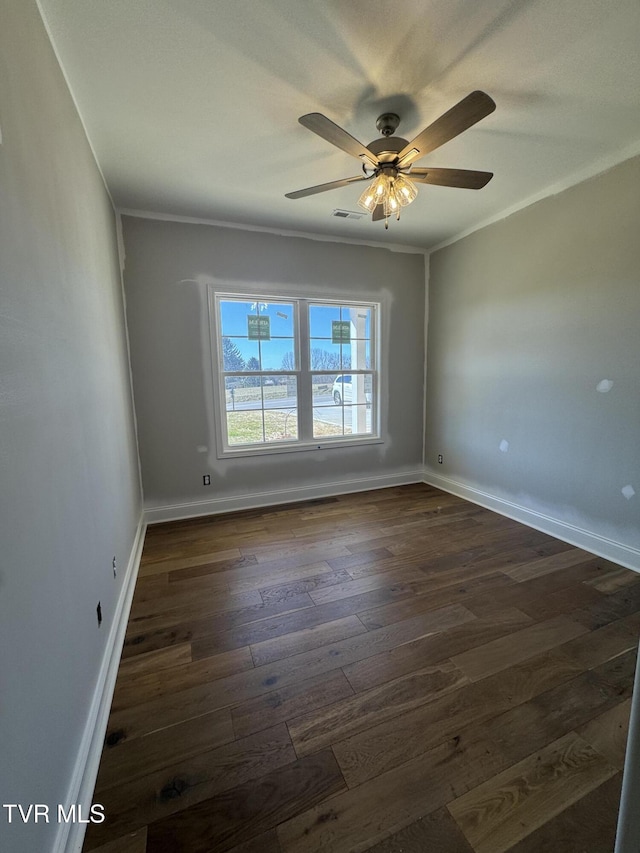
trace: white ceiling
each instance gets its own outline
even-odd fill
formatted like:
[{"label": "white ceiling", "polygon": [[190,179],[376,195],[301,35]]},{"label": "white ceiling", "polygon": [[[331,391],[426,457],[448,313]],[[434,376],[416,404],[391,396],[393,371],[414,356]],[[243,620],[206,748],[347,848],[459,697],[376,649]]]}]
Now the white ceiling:
[{"label": "white ceiling", "polygon": [[[38,0],[109,189],[119,208],[428,248],[474,228],[504,212],[640,150],[640,2],[636,0],[106,0]],[[385,233],[383,222],[331,218],[334,208],[356,210],[361,186],[348,187],[299,200],[285,199],[283,193],[357,174],[361,163],[299,125],[296,118],[307,112],[320,111],[366,144],[379,135],[374,124],[379,113],[391,110],[402,116],[398,134],[409,139],[474,89],[484,90],[497,102],[496,112],[416,164],[494,171],[495,176],[484,190],[474,191],[420,185],[419,197]]]}]

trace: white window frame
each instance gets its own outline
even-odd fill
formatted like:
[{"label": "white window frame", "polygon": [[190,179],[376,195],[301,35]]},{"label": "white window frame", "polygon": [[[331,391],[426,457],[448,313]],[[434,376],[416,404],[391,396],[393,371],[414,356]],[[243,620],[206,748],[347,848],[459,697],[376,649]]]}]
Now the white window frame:
[{"label": "white window frame", "polygon": [[[258,288],[240,291],[220,290],[209,287],[209,321],[213,375],[213,394],[217,452],[218,458],[228,458],[349,447],[382,443],[380,423],[380,337],[382,304],[376,300],[353,299],[347,294],[325,296],[321,294],[311,296],[296,292],[267,292]],[[296,355],[296,370],[270,371],[251,371],[251,376],[296,374],[298,409],[298,439],[281,442],[229,445],[227,437],[225,378],[236,372],[223,370],[221,315],[218,304],[225,300],[272,302],[285,301],[294,306],[294,344]],[[310,367],[309,305],[333,305],[372,308],[372,320],[370,326],[370,368],[360,370],[344,368],[344,373],[372,375],[371,434],[325,436],[321,438],[313,438],[312,375],[324,372]],[[245,377],[247,372],[237,372]]]}]

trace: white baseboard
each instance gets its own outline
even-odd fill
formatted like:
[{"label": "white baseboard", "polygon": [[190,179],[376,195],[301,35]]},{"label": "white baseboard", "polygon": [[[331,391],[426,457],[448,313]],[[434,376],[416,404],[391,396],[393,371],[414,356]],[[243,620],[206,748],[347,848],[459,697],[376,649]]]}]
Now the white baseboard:
[{"label": "white baseboard", "polygon": [[423,482],[496,512],[577,547],[633,570],[640,572],[640,550],[512,502],[438,474],[429,468],[424,468]]},{"label": "white baseboard", "polygon": [[145,523],[150,524],[234,511],[252,509],[287,503],[299,502],[357,492],[422,482],[424,476],[420,468],[382,474],[375,476],[344,480],[320,484],[312,484],[262,492],[255,492],[239,496],[223,497],[202,501],[146,508]]},{"label": "white baseboard", "polygon": [[[66,799],[66,804],[81,804],[83,816],[89,815],[101,756],[123,643],[143,548],[146,524],[141,516],[136,533],[111,628],[107,641],[97,682]],[[87,825],[79,823],[60,823],[52,853],[81,853]]]}]

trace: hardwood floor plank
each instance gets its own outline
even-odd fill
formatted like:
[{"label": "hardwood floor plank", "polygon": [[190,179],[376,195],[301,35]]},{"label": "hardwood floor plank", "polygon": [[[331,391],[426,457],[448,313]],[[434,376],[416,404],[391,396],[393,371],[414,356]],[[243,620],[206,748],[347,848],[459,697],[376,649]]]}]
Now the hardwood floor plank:
[{"label": "hardwood floor plank", "polygon": [[536,695],[573,678],[581,671],[579,667],[555,652],[546,652],[479,682],[473,683],[439,699],[396,717],[394,721],[381,724],[334,744],[333,749],[349,787],[354,787],[408,761],[440,744],[447,739],[456,737],[463,728],[496,717],[509,709],[526,702]]},{"label": "hardwood floor plank", "polygon": [[359,853],[444,805],[447,800],[469,790],[505,767],[505,760],[491,744],[484,742],[468,743],[463,748],[451,740],[432,750],[347,792],[338,794],[327,801],[311,808],[283,823],[278,828],[278,835],[283,853],[306,853],[323,850],[339,853]]},{"label": "hardwood floor plank", "polygon": [[[278,616],[215,633],[211,633],[192,643],[192,655],[195,660],[217,654],[226,649],[236,648],[244,645],[255,646],[272,639],[289,636],[294,633],[299,633],[310,630],[326,623],[328,615],[331,620],[333,613],[315,608],[301,608],[301,609]],[[338,608],[337,613],[341,613],[342,608]]]},{"label": "hardwood floor plank", "polygon": [[544,601],[548,597],[559,591],[599,576],[601,572],[597,560],[565,568],[556,572],[540,575],[525,581],[517,582],[493,592],[485,594],[480,593],[469,600],[468,605],[478,616],[489,615],[503,606],[513,606],[521,609],[536,600]]},{"label": "hardwood floor plank", "polygon": [[408,826],[372,847],[368,848],[367,853],[474,853],[473,849],[469,844],[446,808],[442,807]]},{"label": "hardwood floor plank", "polygon": [[448,806],[450,812],[477,853],[504,853],[521,840],[616,774],[616,770],[588,744],[574,733],[570,733],[451,802]]},{"label": "hardwood floor plank", "polygon": [[[247,644],[254,645],[270,638],[304,630],[357,613],[375,605],[413,596],[412,585],[404,583],[396,583],[378,589],[312,607],[305,607],[282,616],[214,634],[210,633],[200,639],[195,639],[192,644],[192,654],[194,659],[210,655],[231,647]],[[382,626],[366,625],[368,629]],[[434,601],[434,608],[438,606]]]},{"label": "hardwood floor plank", "polygon": [[214,562],[181,567],[179,563],[176,563],[176,567],[168,571],[168,582],[171,587],[174,584],[198,579],[211,581],[211,576],[221,572],[232,572],[239,569],[246,568],[257,563],[256,558],[249,556],[240,556],[229,559]]},{"label": "hardwood floor plank", "polygon": [[612,622],[634,614],[640,610],[640,584],[624,587],[606,596],[599,602],[576,611],[572,616],[586,626],[589,630],[593,631]]},{"label": "hardwood floor plank", "polygon": [[266,571],[264,565],[256,564],[256,568],[247,572],[245,578],[236,577],[232,580],[235,589],[248,591],[259,590],[265,587],[265,578],[269,577],[269,585],[281,585],[292,583],[309,578],[317,578],[319,581],[322,574],[329,576],[334,574],[327,561],[316,561],[303,565],[293,565],[287,568],[277,560],[277,567],[271,567]]},{"label": "hardwood floor plank", "polygon": [[99,796],[105,808],[106,820],[104,824],[90,824],[87,835],[90,847],[119,837],[125,833],[156,822],[197,804],[211,799],[239,786],[250,786],[252,781],[271,776],[278,769],[293,766],[296,762],[296,756],[285,725],[281,724],[245,738],[240,739],[129,782],[106,789]]},{"label": "hardwood floor plank", "polygon": [[[111,708],[112,713],[141,704],[147,703],[156,698],[229,676],[253,668],[254,664],[249,647],[244,647],[180,665],[145,674],[124,674],[117,682]],[[124,663],[139,661],[139,657],[127,658]]]},{"label": "hardwood floor plank", "polygon": [[402,567],[392,571],[373,574],[354,580],[349,576],[348,581],[341,584],[310,592],[311,597],[317,605],[356,595],[374,589],[397,583],[411,583],[423,580],[423,575],[418,569],[410,567]]},{"label": "hardwood floor plank", "polygon": [[582,673],[575,678],[533,697],[529,701],[483,721],[475,726],[476,736],[491,739],[512,762],[518,762],[541,749],[547,744],[567,734],[606,711],[615,707],[625,697],[619,693],[620,684],[611,684],[606,673],[598,675],[597,671]]},{"label": "hardwood floor plank", "polygon": [[453,655],[512,633],[532,623],[531,618],[515,608],[505,608],[491,618],[477,619],[470,618],[471,614],[465,608],[459,607],[462,617],[457,623],[450,623],[451,627],[443,624],[441,633],[433,634],[391,649],[380,654],[344,667],[345,674],[356,692],[362,691],[418,669],[422,666],[437,663]]},{"label": "hardwood floor plank", "polygon": [[192,853],[210,853],[214,850],[222,852],[276,826],[298,812],[344,789],[344,782],[331,751],[326,751],[304,758],[261,779],[254,783],[239,787],[177,813],[169,818],[151,824],[148,832],[147,853],[176,853],[183,850]]},{"label": "hardwood floor plank", "polygon": [[357,612],[362,622],[370,629],[382,627],[456,602],[464,605],[477,591],[499,588],[512,583],[507,576],[498,572],[460,584],[431,592],[428,580],[422,581],[410,588],[406,595],[398,596],[401,600],[387,604],[383,601],[379,603],[372,601],[363,601]]},{"label": "hardwood floor plank", "polygon": [[623,568],[617,566],[604,573],[598,578],[585,582],[602,593],[611,593],[616,591],[621,588],[640,582],[640,574],[629,569]]},{"label": "hardwood floor plank", "polygon": [[255,837],[232,848],[228,853],[281,853],[281,848],[277,836],[276,830],[274,829]]},{"label": "hardwood floor plank", "polygon": [[242,737],[283,721],[290,720],[354,695],[353,690],[341,669],[270,692],[266,695],[243,703],[231,710],[234,729],[237,737]]},{"label": "hardwood floor plank", "polygon": [[100,848],[93,848],[93,853],[146,853],[147,835],[147,827],[143,828],[99,847]]},{"label": "hardwood floor plank", "polygon": [[180,557],[164,558],[157,561],[152,561],[148,559],[142,559],[139,572],[140,577],[144,578],[156,574],[170,572],[175,569],[180,569],[231,560],[234,560],[243,556],[238,548],[231,548],[226,550],[214,551],[207,553],[189,557]]},{"label": "hardwood floor plank", "polygon": [[509,849],[509,853],[600,853],[613,853],[622,779],[619,773],[600,785],[515,845]]},{"label": "hardwood floor plank", "polygon": [[332,556],[347,556],[350,552],[347,547],[339,543],[339,536],[317,543],[312,546],[297,543],[284,547],[265,547],[250,549],[242,549],[242,553],[250,553],[257,558],[258,563],[267,564],[277,561],[281,561],[289,559],[297,560],[301,557],[306,560],[312,558],[317,561],[325,560],[328,553]]},{"label": "hardwood floor plank", "polygon": [[633,648],[614,657],[590,670],[592,674],[614,690],[620,700],[629,697],[632,691],[637,660],[637,649]]},{"label": "hardwood floor plank", "polygon": [[270,580],[270,585],[260,589],[260,594],[264,603],[286,600],[294,595],[307,592],[312,593],[318,590],[339,585],[353,580],[346,570],[337,570],[339,571],[328,572],[288,582],[272,585]]},{"label": "hardwood floor plank", "polygon": [[523,565],[504,570],[514,579],[519,582],[523,581],[549,573],[561,570],[565,568],[595,560],[592,554],[577,548],[537,560],[528,562]]},{"label": "hardwood floor plank", "polygon": [[143,602],[133,607],[130,616],[130,625],[133,632],[163,628],[191,619],[228,611],[234,611],[253,606],[261,606],[264,602],[258,590],[232,594],[218,589],[183,592],[172,591],[163,599]]},{"label": "hardwood floor plank", "polygon": [[298,631],[294,631],[273,639],[251,645],[251,652],[255,665],[258,666],[298,654],[360,634],[368,632],[357,616],[348,616],[341,619],[323,623]]},{"label": "hardwood floor plank", "polygon": [[543,543],[531,544],[526,536],[516,538],[515,542],[509,538],[501,538],[479,544],[473,540],[448,545],[446,553],[433,556],[422,562],[422,568],[427,573],[448,573],[451,569],[469,570],[478,575],[503,570],[508,567],[514,567],[535,559],[568,550],[571,546],[557,540],[549,539]]},{"label": "hardwood floor plank", "polygon": [[184,643],[152,651],[122,660],[119,669],[118,678],[123,679],[148,675],[158,670],[191,663],[192,659],[190,643]]},{"label": "hardwood floor plank", "polygon": [[225,709],[149,734],[144,737],[132,740],[124,740],[105,752],[100,767],[95,790],[99,792],[115,785],[119,785],[204,752],[208,752],[216,747],[234,740],[235,736],[230,712]]},{"label": "hardwood floor plank", "polygon": [[576,729],[577,733],[609,761],[616,768],[623,770],[627,741],[631,699],[623,701]]},{"label": "hardwood floor plank", "polygon": [[573,660],[579,665],[586,669],[601,665],[623,653],[636,649],[638,645],[637,635],[622,619],[604,625],[603,627],[584,634],[562,645],[560,649],[565,656]]},{"label": "hardwood floor plank", "polygon": [[284,601],[272,601],[265,605],[258,591],[250,596],[255,603],[241,605],[236,608],[213,611],[209,614],[201,614],[196,611],[191,615],[188,609],[180,610],[176,618],[163,624],[153,625],[137,620],[132,621],[127,631],[127,637],[160,630],[187,622],[198,624],[205,621],[207,630],[211,633],[228,630],[307,607],[311,607],[314,603],[308,595],[304,593],[293,596]]},{"label": "hardwood floor plank", "polygon": [[451,656],[453,660],[471,680],[475,681],[486,677],[534,655],[551,649],[586,632],[585,627],[563,615],[525,628],[515,633],[467,651],[459,655]]},{"label": "hardwood floor plank", "polygon": [[[235,611],[215,614],[204,618],[187,621],[170,627],[140,632],[132,626],[127,632],[122,655],[127,657],[167,646],[190,641],[196,642],[206,638],[217,637],[216,642],[212,641],[209,648],[198,656],[194,655],[194,659],[241,647],[253,641],[251,625],[284,614],[292,614],[299,610],[313,608],[313,602],[306,593],[284,601],[251,606]],[[261,629],[254,629],[259,633]]]},{"label": "hardwood floor plank", "polygon": [[134,605],[138,601],[144,601],[166,595],[168,590],[168,573],[161,573],[145,578],[137,577],[133,601]]},{"label": "hardwood floor plank", "polygon": [[602,594],[594,588],[581,583],[576,583],[521,604],[522,610],[537,621],[547,620],[556,616],[570,614],[573,610],[596,603],[602,599]]},{"label": "hardwood floor plank", "polygon": [[424,668],[338,702],[326,708],[310,712],[288,722],[289,731],[298,756],[310,754],[358,732],[390,719],[394,719],[398,714],[434,700],[457,689],[468,682],[459,669],[446,660],[434,666]]},{"label": "hardwood floor plank", "polygon": [[373,566],[377,563],[394,557],[386,548],[380,548],[356,554],[349,554],[348,556],[332,558],[327,561],[331,568],[335,570],[347,570],[355,578],[354,570],[369,566]]},{"label": "hardwood floor plank", "polygon": [[311,678],[403,643],[413,640],[432,632],[433,614],[428,612],[417,617],[316,649],[191,688],[165,695],[146,703],[112,713],[109,724],[110,728],[126,732],[127,737],[132,738],[227,706],[231,707],[294,683],[299,680]]}]

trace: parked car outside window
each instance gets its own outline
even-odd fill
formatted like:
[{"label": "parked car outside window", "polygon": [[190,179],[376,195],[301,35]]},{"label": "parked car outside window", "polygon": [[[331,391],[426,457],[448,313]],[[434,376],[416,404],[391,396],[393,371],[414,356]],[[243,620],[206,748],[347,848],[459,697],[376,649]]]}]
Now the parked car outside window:
[{"label": "parked car outside window", "polygon": [[[333,383],[332,394],[335,404],[339,405],[345,402],[352,402],[353,390],[352,375],[338,375]],[[371,393],[370,388],[365,388],[365,398],[367,407],[371,406]],[[364,379],[369,381],[370,386],[370,379],[368,376]]]}]

